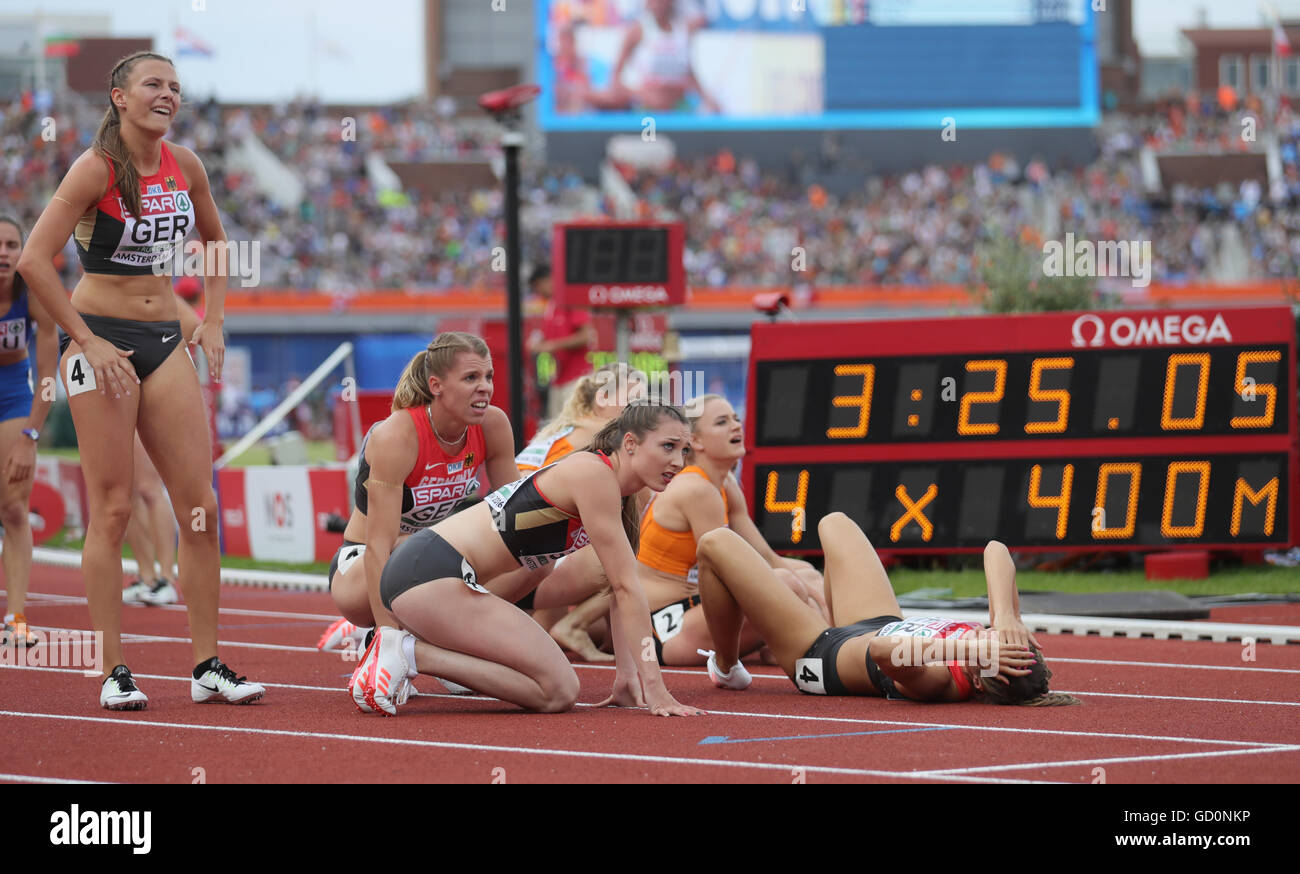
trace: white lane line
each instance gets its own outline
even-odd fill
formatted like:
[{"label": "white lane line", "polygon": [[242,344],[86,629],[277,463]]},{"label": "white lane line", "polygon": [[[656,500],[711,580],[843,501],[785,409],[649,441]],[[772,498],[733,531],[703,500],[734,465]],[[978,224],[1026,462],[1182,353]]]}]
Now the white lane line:
[{"label": "white lane line", "polygon": [[[847,776],[915,779],[909,772],[796,765],[731,760],[540,748],[362,736],[336,733],[296,731],[144,720],[125,718],[88,717],[58,714],[32,714],[0,709],[0,716],[105,723],[120,726],[134,726],[325,740],[444,749],[651,763],[658,764],[765,770],[789,773],[796,769],[804,772]],[[994,779],[955,774],[920,778],[925,779],[986,782]],[[1024,782],[1028,781],[998,779],[997,782]]]},{"label": "white lane line", "polygon": [[[1269,746],[1273,747],[1288,746],[1288,742],[1266,741],[1251,741],[1173,736],[1161,736],[1123,733],[1078,731],[1033,728],[990,726],[953,723],[891,720],[867,718],[718,710],[707,710],[712,715],[825,723],[841,723],[853,725],[940,728],[956,730],[983,731],[1002,733],[1067,736],[1072,737],[1210,744],[1249,747]],[[331,687],[262,683],[269,688],[279,686],[286,688],[339,693],[347,691],[344,686]],[[437,693],[418,693],[420,697],[432,697],[467,700],[500,702],[498,698],[474,695],[453,695]],[[17,666],[0,666],[10,670],[40,670],[80,675],[79,670],[58,668]],[[188,678],[159,675],[134,674],[139,679],[189,682]],[[579,707],[595,707],[594,703],[578,703]]]},{"label": "white lane line", "polygon": [[1148,700],[1201,702],[1281,706],[1295,706],[1300,707],[1300,702],[1217,698],[1182,696],[1170,696],[1151,694],[1119,693],[1100,692],[1077,690],[1058,690],[1068,694],[1095,697],[1107,697],[1132,698]]},{"label": "white lane line", "polygon": [[98,781],[25,775],[7,774],[0,773],[0,781],[6,781],[41,784],[74,784],[105,785],[107,781]]},{"label": "white lane line", "polygon": [[1104,665],[1138,666],[1160,668],[1214,670],[1224,671],[1269,673],[1300,674],[1300,669],[1267,668],[1261,667],[1248,667],[1232,665],[1207,665],[1180,663],[1169,663],[1134,661],[1067,658],[1050,658],[1050,662]]},{"label": "white lane line", "polygon": [[[340,619],[339,615],[321,614],[222,607],[218,609],[220,614],[229,615],[283,618],[296,618],[313,621],[331,622]],[[73,596],[50,593],[28,592],[28,601],[46,601],[60,605],[86,605],[87,599],[83,596]],[[159,610],[171,612],[186,612],[187,608],[184,604],[160,605],[123,605],[129,607],[136,607],[148,611]],[[0,588],[0,594],[7,595],[6,591]]]},{"label": "white lane line", "polygon": [[1068,761],[1055,761],[983,766],[915,772],[919,775],[933,776],[940,775],[971,774],[979,772],[990,772],[1057,768],[1167,760],[1189,759],[1285,752],[1292,752],[1300,750],[1300,745],[1279,745],[1258,748],[1174,754],[1161,754],[1124,757],[1083,759]]}]

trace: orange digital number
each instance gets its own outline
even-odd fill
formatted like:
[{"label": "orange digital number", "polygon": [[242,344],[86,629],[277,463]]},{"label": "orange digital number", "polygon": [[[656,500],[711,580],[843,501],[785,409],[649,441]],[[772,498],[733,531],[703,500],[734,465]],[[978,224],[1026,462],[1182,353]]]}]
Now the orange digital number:
[{"label": "orange digital number", "polygon": [[1273,477],[1257,491],[1251,488],[1244,478],[1238,478],[1235,485],[1230,532],[1234,537],[1239,535],[1241,528],[1241,519],[1243,508],[1243,499],[1248,500],[1254,506],[1258,506],[1261,501],[1267,497],[1265,528],[1264,535],[1269,536],[1273,534],[1279,490],[1279,477]]},{"label": "orange digital number", "polygon": [[1056,402],[1058,406],[1056,421],[1028,422],[1023,429],[1029,434],[1052,433],[1061,433],[1066,430],[1071,396],[1068,389],[1042,390],[1040,385],[1042,370],[1071,370],[1075,362],[1073,357],[1059,357],[1055,358],[1035,358],[1032,364],[1029,391],[1030,400],[1038,402]]},{"label": "orange digital number", "polygon": [[764,508],[767,513],[791,513],[792,519],[790,543],[796,544],[800,542],[806,525],[806,501],[808,488],[809,472],[805,468],[798,473],[795,501],[776,501],[776,494],[778,486],[779,476],[776,471],[770,471],[768,475],[765,495]]},{"label": "orange digital number", "polygon": [[1253,363],[1275,363],[1281,360],[1281,350],[1242,352],[1238,357],[1236,372],[1235,390],[1239,396],[1245,398],[1249,392],[1253,398],[1264,397],[1265,401],[1264,414],[1256,416],[1236,416],[1231,418],[1230,423],[1231,428],[1268,428],[1273,425],[1276,401],[1276,387],[1270,383],[1260,383],[1247,386],[1242,382],[1246,376],[1246,368]]},{"label": "orange digital number", "polygon": [[1000,427],[995,423],[973,424],[969,421],[971,405],[988,403],[997,404],[1002,400],[1006,383],[1007,361],[999,359],[975,360],[966,362],[965,367],[967,373],[982,372],[993,372],[995,376],[995,384],[992,391],[971,391],[964,393],[960,405],[958,425],[958,433],[962,435],[989,435],[998,433]]},{"label": "orange digital number", "polygon": [[[1196,430],[1203,427],[1205,414],[1210,364],[1210,353],[1179,353],[1170,355],[1168,360],[1163,402],[1161,423],[1163,430]],[[1195,365],[1198,369],[1198,385],[1195,415],[1176,418],[1171,415],[1179,367]]]},{"label": "orange digital number", "polygon": [[[1168,468],[1161,527],[1162,537],[1199,537],[1203,532],[1210,476],[1210,461],[1184,461],[1171,463]],[[1184,526],[1172,526],[1172,514],[1178,475],[1196,473],[1198,477],[1198,494],[1196,514],[1193,524]]]},{"label": "orange digital number", "polygon": [[1042,474],[1042,465],[1032,466],[1028,495],[1028,501],[1031,507],[1044,509],[1057,508],[1056,536],[1059,541],[1065,538],[1067,527],[1074,469],[1073,464],[1066,464],[1063,470],[1060,494],[1053,496],[1044,496],[1040,494],[1040,489]]},{"label": "orange digital number", "polygon": [[1125,512],[1126,520],[1124,527],[1120,528],[1109,527],[1103,522],[1100,526],[1094,525],[1092,535],[1094,539],[1120,539],[1133,536],[1135,528],[1141,471],[1141,463],[1107,463],[1099,466],[1095,508],[1105,511],[1109,477],[1116,474],[1128,474],[1130,478],[1128,499]]},{"label": "orange digital number", "polygon": [[855,365],[837,365],[834,369],[835,376],[857,375],[862,377],[861,393],[857,395],[834,396],[832,403],[834,407],[857,407],[859,411],[858,425],[851,427],[832,427],[827,430],[827,437],[834,439],[857,438],[864,437],[868,431],[874,382],[875,366],[871,364],[859,364]]}]

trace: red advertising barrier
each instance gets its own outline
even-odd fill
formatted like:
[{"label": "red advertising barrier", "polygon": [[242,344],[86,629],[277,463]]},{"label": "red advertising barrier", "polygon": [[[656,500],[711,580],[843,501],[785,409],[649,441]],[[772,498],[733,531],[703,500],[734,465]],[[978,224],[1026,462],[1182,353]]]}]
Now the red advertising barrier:
[{"label": "red advertising barrier", "polygon": [[350,511],[347,473],[341,468],[311,468],[304,466],[272,466],[226,469],[218,472],[218,496],[226,554],[252,557],[256,559],[292,563],[327,562],[342,543],[342,534],[325,531],[325,524],[331,513],[347,517]]}]

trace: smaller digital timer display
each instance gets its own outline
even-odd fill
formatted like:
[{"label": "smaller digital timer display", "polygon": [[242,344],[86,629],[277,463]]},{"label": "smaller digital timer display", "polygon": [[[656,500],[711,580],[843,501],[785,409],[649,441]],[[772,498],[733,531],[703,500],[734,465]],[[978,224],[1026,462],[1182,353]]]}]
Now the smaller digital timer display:
[{"label": "smaller digital timer display", "polygon": [[667,228],[647,227],[590,226],[565,228],[565,282],[576,285],[591,284],[642,284],[667,282],[669,277],[669,234]]}]

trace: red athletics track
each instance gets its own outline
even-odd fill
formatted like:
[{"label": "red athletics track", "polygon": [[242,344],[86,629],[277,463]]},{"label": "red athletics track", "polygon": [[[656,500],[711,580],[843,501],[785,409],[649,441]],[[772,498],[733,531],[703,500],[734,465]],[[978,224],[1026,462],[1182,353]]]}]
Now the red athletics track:
[{"label": "red athletics track", "polygon": [[[188,682],[191,659],[183,608],[124,607],[127,657],[150,705],[144,712],[111,714],[98,707],[98,681],[73,668],[0,667],[0,779],[191,783],[201,775],[208,782],[749,782],[981,782],[1015,780],[1091,783],[1103,775],[1107,783],[1300,782],[1300,646],[1257,645],[1254,661],[1244,661],[1242,644],[1042,635],[1055,686],[1083,698],[1082,707],[1042,708],[920,704],[861,698],[820,698],[802,695],[772,667],[754,667],[755,683],[743,694],[715,689],[701,669],[667,669],[666,680],[678,699],[710,711],[705,717],[661,719],[640,711],[579,707],[567,714],[533,715],[490,699],[446,696],[431,677],[415,681],[421,692],[392,719],[357,714],[343,688],[354,664],[313,647],[333,611],[328,595],[227,586],[222,592],[222,654],[231,665],[269,688],[264,702],[244,707],[190,704]],[[28,616],[38,628],[86,629],[89,623],[78,571],[35,566]],[[607,692],[613,669],[579,664],[583,703],[599,702]],[[1215,610],[1216,622],[1248,611],[1251,622],[1296,622],[1296,609],[1254,606]]]}]

